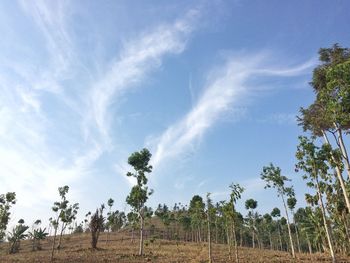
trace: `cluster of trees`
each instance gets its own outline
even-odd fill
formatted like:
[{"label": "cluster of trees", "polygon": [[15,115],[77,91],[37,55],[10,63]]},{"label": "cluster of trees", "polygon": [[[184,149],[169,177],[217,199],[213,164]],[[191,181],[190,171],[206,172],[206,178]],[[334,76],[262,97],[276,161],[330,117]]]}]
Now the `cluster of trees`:
[{"label": "cluster of trees", "polygon": [[[91,246],[96,249],[100,232],[107,232],[107,244],[109,240],[109,233],[124,228],[131,230],[134,237],[134,230],[139,229],[139,255],[143,255],[145,225],[145,221],[157,217],[164,227],[157,229],[152,225],[146,229],[148,236],[156,236],[160,238],[196,242],[208,242],[208,256],[211,263],[212,242],[227,244],[229,253],[229,260],[234,258],[238,263],[239,255],[238,246],[249,246],[254,248],[290,251],[294,259],[297,252],[328,252],[335,263],[337,253],[350,254],[349,214],[350,210],[350,163],[345,141],[350,131],[350,50],[336,44],[330,48],[322,48],[319,52],[320,65],[314,69],[311,85],[315,93],[315,100],[308,108],[301,108],[298,120],[304,131],[304,135],[299,137],[299,144],[296,150],[296,160],[295,171],[302,176],[310,190],[305,196],[307,206],[296,209],[297,199],[290,179],[283,175],[281,169],[271,163],[261,169],[261,178],[266,183],[265,187],[274,189],[283,209],[283,217],[279,208],[275,208],[269,213],[259,214],[257,210],[258,202],[253,199],[245,200],[245,213],[236,210],[236,205],[245,189],[237,183],[229,185],[230,193],[226,201],[221,201],[214,204],[208,192],[205,200],[199,195],[193,196],[188,205],[177,204],[171,209],[165,204],[159,204],[155,211],[145,205],[154,191],[147,186],[147,175],[153,171],[150,163],[151,153],[146,149],[133,153],[127,161],[133,168],[133,172],[128,172],[126,176],[135,178],[136,182],[125,201],[132,209],[127,215],[123,212],[112,210],[114,199],[107,200],[108,212],[104,215],[105,206],[103,203],[93,214],[89,212],[80,224],[75,223],[79,207],[78,203],[70,204],[66,196],[70,188],[66,186],[58,188],[60,200],[54,203],[52,209],[55,214],[50,220],[48,232],[40,227],[41,220],[36,220],[30,232],[22,219],[6,236],[6,231],[11,214],[10,209],[16,202],[16,194],[12,192],[0,195],[0,240],[8,239],[10,245],[9,252],[14,253],[19,250],[21,240],[29,238],[33,241],[33,250],[41,249],[40,240],[45,239],[53,230],[51,259],[53,258],[55,249],[60,249],[63,233],[68,229],[76,233],[87,231],[91,233]],[[55,241],[59,235],[57,247]]]}]

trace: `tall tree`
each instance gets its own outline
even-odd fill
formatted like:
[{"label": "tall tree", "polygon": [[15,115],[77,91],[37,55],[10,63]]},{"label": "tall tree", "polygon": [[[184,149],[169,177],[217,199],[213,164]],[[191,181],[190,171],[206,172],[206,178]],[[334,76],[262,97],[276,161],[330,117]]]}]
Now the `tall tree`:
[{"label": "tall tree", "polygon": [[4,237],[5,237],[6,233],[7,226],[9,222],[11,213],[10,212],[10,207],[16,203],[16,196],[15,192],[8,192],[8,193],[0,195],[0,241],[3,241]]},{"label": "tall tree", "polygon": [[196,234],[196,241],[198,242],[202,242],[202,230],[201,232],[204,216],[205,218],[205,210],[204,212],[205,205],[201,196],[197,195],[196,195],[194,196],[193,196],[190,202],[189,208],[189,212],[191,217],[191,224],[192,228]]},{"label": "tall tree", "polygon": [[297,203],[297,199],[296,198],[292,196],[287,199],[287,205],[290,210],[291,210],[293,222],[295,230],[296,237],[298,249],[299,254],[301,252],[299,236],[298,229],[295,218],[294,211],[295,207]]},{"label": "tall tree", "polygon": [[137,184],[133,186],[129,195],[127,196],[126,201],[132,208],[133,210],[138,216],[140,220],[140,236],[139,255],[142,256],[143,254],[143,245],[144,241],[143,233],[145,214],[145,204],[150,196],[153,192],[153,190],[149,190],[147,186],[148,178],[147,180],[146,173],[152,172],[152,167],[149,162],[152,156],[148,149],[144,148],[139,152],[133,152],[128,159],[128,164],[134,168],[134,172],[128,172],[126,176],[136,178]]},{"label": "tall tree", "polygon": [[285,175],[284,177],[281,173],[281,169],[279,167],[275,167],[272,163],[268,166],[263,167],[263,170],[261,174],[261,179],[263,179],[266,183],[265,189],[266,188],[273,188],[277,190],[277,194],[282,200],[285,210],[286,217],[290,243],[293,258],[295,258],[295,253],[290,224],[289,216],[287,206],[285,199],[286,195],[288,197],[294,197],[294,192],[292,187],[286,187],[285,182],[290,181]]},{"label": "tall tree", "polygon": [[[330,48],[321,48],[319,51],[319,59],[321,63],[314,70],[311,84],[316,94],[315,102],[305,109],[301,108],[300,112],[299,123],[304,129],[312,132],[314,136],[323,137],[325,142],[331,146],[327,133],[332,135],[340,153],[341,159],[345,164],[345,168],[350,179],[350,164],[347,150],[344,143],[343,136],[344,132],[349,132],[350,124],[350,49],[341,47],[337,43]],[[333,153],[331,157],[335,165],[336,174],[342,189],[348,211],[350,212],[350,194],[342,175],[342,164]]]},{"label": "tall tree", "polygon": [[[257,240],[259,240],[257,230],[255,223],[255,220],[256,216],[254,213],[254,211],[257,207],[257,201],[253,199],[247,199],[245,203],[245,208],[250,211],[248,213],[249,222],[252,232],[252,244],[254,249],[255,247],[255,232],[257,236]],[[259,241],[258,242],[259,244]]]},{"label": "tall tree", "polygon": [[212,263],[212,252],[211,235],[211,220],[213,212],[213,208],[214,208],[212,204],[212,200],[210,198],[210,193],[207,193],[206,199],[207,207],[207,222],[208,240],[208,262],[211,263]]},{"label": "tall tree", "polygon": [[277,225],[279,237],[280,249],[281,250],[283,250],[282,238],[281,234],[281,230],[279,220],[280,215],[281,217],[281,213],[279,208],[276,207],[272,209],[271,215],[272,217],[277,219]]},{"label": "tall tree", "polygon": [[107,204],[109,208],[109,211],[107,215],[107,232],[108,230],[107,234],[106,243],[107,244],[109,240],[109,235],[111,230],[112,220],[113,219],[112,214],[112,207],[114,203],[114,201],[111,197],[109,200],[108,198]]},{"label": "tall tree", "polygon": [[296,156],[298,160],[296,167],[297,171],[301,170],[306,173],[303,177],[303,179],[309,179],[308,186],[316,189],[320,210],[321,208],[322,214],[323,222],[328,242],[328,244],[332,260],[332,262],[336,262],[335,252],[334,252],[332,236],[328,223],[326,216],[326,210],[324,205],[322,193],[324,184],[320,181],[322,178],[327,181],[329,167],[326,163],[328,158],[329,152],[325,144],[321,149],[315,145],[313,141],[304,136],[300,136],[299,139],[300,142],[297,148]]},{"label": "tall tree", "polygon": [[52,209],[56,214],[56,219],[52,219],[51,222],[54,228],[54,236],[52,245],[51,256],[51,262],[53,259],[55,247],[55,243],[57,234],[57,232],[60,222],[62,223],[61,228],[60,238],[59,240],[58,249],[60,248],[62,235],[67,225],[73,221],[76,217],[77,212],[79,208],[79,204],[77,203],[68,206],[69,202],[66,197],[66,196],[69,190],[69,188],[66,184],[66,186],[60,187],[58,189],[59,194],[61,198],[61,200],[54,203],[54,205]]},{"label": "tall tree", "polygon": [[242,187],[238,184],[233,184],[233,182],[230,186],[231,191],[230,195],[230,199],[229,206],[231,207],[232,229],[233,238],[235,250],[235,258],[237,263],[239,262],[238,248],[237,241],[236,229],[237,219],[237,213],[235,207],[236,203],[240,198],[241,200],[241,195],[244,191],[244,188]]}]

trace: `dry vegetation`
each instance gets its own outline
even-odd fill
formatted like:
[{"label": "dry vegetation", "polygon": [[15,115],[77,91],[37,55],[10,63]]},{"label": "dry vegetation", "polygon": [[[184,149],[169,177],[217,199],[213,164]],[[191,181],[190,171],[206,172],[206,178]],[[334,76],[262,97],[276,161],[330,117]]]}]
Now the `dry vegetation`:
[{"label": "dry vegetation", "polygon": [[[65,235],[61,250],[55,253],[55,262],[157,262],[174,262],[189,263],[208,262],[207,249],[207,243],[200,244],[188,242],[181,242],[161,240],[154,240],[152,243],[150,239],[146,240],[145,255],[141,257],[137,255],[138,249],[138,239],[132,240],[129,235],[122,233],[111,233],[109,244],[106,244],[107,233],[102,233],[99,241],[97,250],[90,249],[90,234],[83,234]],[[30,241],[26,240],[21,243],[21,249],[19,253],[11,255],[7,254],[7,244],[3,243],[0,247],[0,262],[50,262],[50,249],[51,239],[49,238],[43,242],[43,250],[33,252]],[[240,262],[294,262],[289,253],[276,251],[247,248],[239,248]],[[228,259],[228,250],[226,245],[218,244],[213,244],[213,256],[214,262],[222,263],[227,262],[235,262]],[[311,258],[309,254],[297,254],[298,262],[331,262],[328,255],[320,254],[313,254]],[[337,262],[350,262],[350,258],[339,258]]]}]

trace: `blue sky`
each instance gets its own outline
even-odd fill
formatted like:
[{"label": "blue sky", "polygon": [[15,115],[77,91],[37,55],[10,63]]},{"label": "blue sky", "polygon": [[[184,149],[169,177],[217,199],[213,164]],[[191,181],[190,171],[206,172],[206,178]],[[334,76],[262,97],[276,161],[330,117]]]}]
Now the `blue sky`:
[{"label": "blue sky", "polygon": [[112,197],[120,210],[127,209],[125,199],[133,183],[125,175],[128,170],[127,159],[130,154],[147,146],[153,154],[152,163],[154,167],[149,183],[155,192],[148,202],[154,208],[159,202],[173,205],[176,201],[186,205],[193,195],[211,192],[215,201],[228,199],[228,187],[232,182],[239,183],[246,188],[240,207],[244,214],[243,204],[246,198],[257,198],[260,213],[270,212],[273,207],[282,206],[272,190],[264,190],[260,175],[263,166],[271,162],[281,167],[282,171],[293,180],[299,201],[303,204],[305,184],[294,171],[297,136],[302,132],[294,120],[299,108],[312,102],[313,94],[309,84],[313,68],[317,65],[317,52],[320,47],[328,47],[337,42],[345,46],[349,46],[350,3],[345,1],[86,1],[6,1],[0,2],[0,192],[15,191],[18,197],[12,222],[24,217],[28,223],[38,218],[46,219],[52,216],[51,205],[58,197],[57,188],[66,184],[70,186],[70,199],[81,204],[80,216]]}]

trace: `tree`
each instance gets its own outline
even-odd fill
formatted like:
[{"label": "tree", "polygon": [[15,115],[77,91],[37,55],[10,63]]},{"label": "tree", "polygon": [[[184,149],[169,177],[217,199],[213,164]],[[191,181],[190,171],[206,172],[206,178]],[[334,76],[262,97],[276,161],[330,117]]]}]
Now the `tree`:
[{"label": "tree", "polygon": [[106,244],[107,244],[109,240],[109,236],[111,229],[111,228],[113,221],[114,218],[112,216],[112,207],[114,203],[114,201],[111,197],[107,202],[107,204],[109,208],[109,212],[107,214],[107,232],[108,230],[107,235]]},{"label": "tree", "polygon": [[143,254],[143,242],[144,244],[143,235],[143,231],[145,215],[145,204],[150,196],[153,192],[153,190],[149,190],[147,186],[147,180],[146,173],[150,173],[152,171],[152,167],[149,162],[152,156],[148,149],[145,148],[139,152],[134,152],[128,159],[128,164],[134,168],[134,172],[128,172],[126,176],[136,178],[137,184],[133,186],[129,195],[127,196],[126,201],[132,208],[133,210],[138,216],[140,220],[140,238],[139,255],[142,256]]},{"label": "tree", "polygon": [[204,211],[205,205],[201,196],[197,195],[193,196],[190,202],[189,209],[189,213],[191,217],[191,224],[192,230],[195,230],[196,236],[196,241],[198,242],[202,242],[202,232],[201,232],[204,216],[205,218],[205,213]]},{"label": "tree", "polygon": [[92,215],[89,223],[89,227],[91,234],[91,245],[92,249],[96,249],[99,237],[100,232],[103,231],[105,218],[104,219],[103,213],[103,209],[104,211],[105,207],[103,203],[100,208],[95,210],[97,211]]},{"label": "tree", "polygon": [[343,136],[344,131],[348,133],[350,125],[350,49],[341,47],[337,43],[330,48],[321,48],[319,51],[319,59],[321,64],[314,69],[312,82],[310,83],[316,94],[316,98],[314,103],[310,105],[308,109],[300,108],[301,115],[299,118],[299,124],[303,127],[304,131],[310,130],[314,136],[323,137],[324,141],[332,148],[330,141],[327,134],[331,134],[334,138],[337,149],[340,153],[340,162],[335,153],[331,153],[331,158],[333,162],[337,177],[339,181],[348,211],[350,212],[350,194],[342,176],[342,161],[344,161],[348,177],[350,179],[350,164],[347,150],[344,143]]},{"label": "tree", "polygon": [[38,227],[41,223],[41,220],[39,219],[35,221],[31,231],[29,232],[29,236],[32,240],[32,249],[33,251],[42,249],[40,241],[45,239],[45,238],[50,234],[46,232],[46,228],[43,229]]},{"label": "tree", "polygon": [[277,223],[279,238],[280,246],[280,250],[284,249],[283,248],[281,233],[280,225],[279,220],[280,215],[281,217],[280,209],[276,207],[272,209],[271,215],[273,218],[277,218]]},{"label": "tree", "polygon": [[56,213],[56,219],[51,219],[51,224],[53,225],[54,229],[54,235],[51,253],[51,260],[52,262],[55,248],[55,244],[57,233],[57,232],[60,222],[62,223],[58,247],[57,248],[59,249],[61,245],[61,240],[63,232],[68,224],[72,223],[73,221],[76,217],[77,212],[79,208],[79,204],[77,203],[68,206],[69,202],[66,197],[66,195],[69,190],[69,188],[66,184],[66,186],[60,187],[58,189],[59,194],[61,198],[61,201],[59,201],[55,202],[53,208],[52,206],[52,210]]},{"label": "tree", "polygon": [[[253,211],[257,208],[257,204],[258,204],[256,200],[252,199],[247,199],[245,203],[245,208],[250,211],[249,212],[248,215],[250,227],[252,231],[252,244],[254,249],[255,247],[255,232],[257,232],[257,230],[255,224],[255,218],[256,216]],[[257,235],[257,238],[259,241],[258,237]]]},{"label": "tree", "polygon": [[299,139],[300,142],[298,146],[296,155],[298,162],[296,165],[296,171],[302,170],[306,173],[302,178],[306,180],[309,179],[308,186],[316,189],[319,205],[320,209],[321,209],[324,227],[326,234],[329,248],[332,259],[332,262],[336,262],[331,233],[331,229],[329,227],[326,216],[326,211],[324,206],[322,193],[324,184],[319,180],[323,178],[323,179],[327,180],[329,167],[326,163],[329,155],[329,148],[324,144],[321,149],[315,145],[313,141],[304,136],[300,136]]},{"label": "tree", "polygon": [[287,187],[285,186],[285,182],[290,181],[287,177],[282,175],[281,173],[281,169],[279,167],[275,167],[271,162],[269,166],[263,167],[263,170],[261,174],[261,179],[265,181],[266,183],[265,189],[266,188],[273,188],[277,190],[277,193],[279,197],[281,197],[285,210],[286,217],[290,243],[293,258],[295,258],[295,254],[294,247],[291,230],[289,216],[285,199],[285,196],[290,197],[294,197],[294,192],[292,187]]},{"label": "tree", "polygon": [[[159,204],[155,212],[155,215],[160,218],[160,219],[163,223],[166,229],[167,237],[168,239],[169,237],[169,228],[171,220],[170,212],[168,206],[164,204],[163,205]],[[165,239],[165,237],[163,234],[163,238]]]},{"label": "tree", "polygon": [[231,191],[230,196],[229,206],[231,207],[231,212],[230,214],[232,222],[232,230],[234,245],[235,250],[235,254],[236,262],[239,262],[238,247],[237,243],[236,230],[236,211],[235,206],[237,201],[241,198],[241,194],[244,192],[244,188],[237,184],[232,183],[230,186]]},{"label": "tree", "polygon": [[12,231],[8,236],[8,241],[10,242],[10,246],[9,253],[12,254],[18,252],[18,251],[20,247],[20,241],[25,239],[28,235],[26,234],[25,233],[29,227],[24,225],[24,221],[25,220],[21,219],[18,221],[18,225],[14,227]]},{"label": "tree", "polygon": [[294,197],[289,197],[287,200],[287,205],[290,210],[291,210],[292,214],[293,222],[295,229],[296,236],[297,242],[298,250],[299,254],[301,252],[299,236],[298,229],[295,218],[294,211],[297,201],[298,200]]},{"label": "tree", "polygon": [[212,201],[210,198],[210,193],[207,193],[206,199],[207,203],[207,222],[208,240],[208,259],[209,263],[212,263],[212,255],[211,238],[211,215],[213,211],[213,208]]},{"label": "tree", "polygon": [[10,210],[11,206],[15,204],[16,202],[16,196],[15,192],[8,192],[8,193],[0,195],[0,240],[1,242],[4,238],[6,234],[7,225],[8,225],[10,218],[10,214],[11,216]]}]

